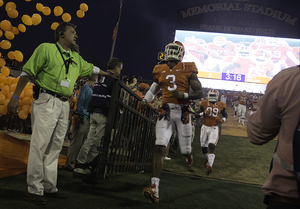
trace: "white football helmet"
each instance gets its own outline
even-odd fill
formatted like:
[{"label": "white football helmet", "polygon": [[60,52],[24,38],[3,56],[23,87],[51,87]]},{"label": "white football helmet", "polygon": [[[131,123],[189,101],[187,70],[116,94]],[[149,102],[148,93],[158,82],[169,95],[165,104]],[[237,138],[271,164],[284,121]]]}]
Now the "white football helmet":
[{"label": "white football helmet", "polygon": [[214,102],[218,101],[219,96],[219,92],[217,90],[213,89],[212,89],[210,90],[209,90],[207,94],[207,98],[209,102]]},{"label": "white football helmet", "polygon": [[166,60],[172,59],[176,59],[177,60],[182,61],[184,54],[185,50],[183,45],[182,43],[178,41],[176,41],[169,43],[165,48],[165,56]]},{"label": "white football helmet", "polygon": [[251,47],[247,46],[241,46],[236,48],[236,52],[237,56],[242,57],[249,57],[252,50],[253,52],[253,50]]},{"label": "white football helmet", "polygon": [[258,101],[258,97],[256,96],[254,96],[253,99],[254,102],[257,102]]},{"label": "white football helmet", "polygon": [[268,63],[271,59],[272,58],[271,55],[270,51],[269,51],[265,49],[256,49],[258,50],[251,51],[250,57],[249,55],[250,60],[256,64],[260,65]]},{"label": "white football helmet", "polygon": [[247,93],[244,89],[242,92],[243,97],[244,96],[248,95],[247,94]]},{"label": "white football helmet", "polygon": [[215,38],[214,36],[213,42],[215,45],[220,46],[225,46],[227,42],[227,39],[225,37],[221,36],[216,36]]},{"label": "white football helmet", "polygon": [[188,35],[185,35],[185,41],[191,43],[195,43],[196,39],[194,38],[196,37],[190,34],[186,34]]}]

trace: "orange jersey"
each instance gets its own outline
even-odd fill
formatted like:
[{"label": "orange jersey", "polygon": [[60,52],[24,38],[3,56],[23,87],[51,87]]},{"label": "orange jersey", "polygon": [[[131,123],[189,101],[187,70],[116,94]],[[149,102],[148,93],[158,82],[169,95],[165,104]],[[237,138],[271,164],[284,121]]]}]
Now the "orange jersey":
[{"label": "orange jersey", "polygon": [[251,101],[251,110],[253,111],[257,111],[258,107],[258,103],[253,101]]},{"label": "orange jersey", "polygon": [[176,90],[181,92],[184,93],[188,93],[189,91],[190,86],[189,79],[192,73],[198,73],[196,66],[194,62],[181,62],[174,66],[171,70],[167,64],[157,65],[155,66],[153,70],[153,74],[158,81],[158,84],[161,86],[162,90],[162,104],[170,103],[181,104],[190,104],[190,103],[189,99],[177,99],[173,98],[172,93],[172,91]]},{"label": "orange jersey", "polygon": [[248,95],[244,96],[241,94],[238,95],[239,99],[239,104],[244,105],[246,105],[247,100],[251,97]]},{"label": "orange jersey", "polygon": [[256,64],[252,62],[249,58],[245,57],[236,57],[232,59],[232,63],[236,63],[240,65],[240,67],[232,69],[232,72],[235,73],[248,74],[249,70],[249,68],[255,67],[256,65]]},{"label": "orange jersey", "polygon": [[204,117],[204,122],[202,123],[206,126],[216,126],[218,125],[217,120],[217,118],[219,118],[221,111],[226,108],[226,104],[223,102],[218,101],[214,104],[210,102],[207,100],[203,100],[200,102],[200,106],[202,106],[204,110],[210,110],[211,113],[207,116]]}]

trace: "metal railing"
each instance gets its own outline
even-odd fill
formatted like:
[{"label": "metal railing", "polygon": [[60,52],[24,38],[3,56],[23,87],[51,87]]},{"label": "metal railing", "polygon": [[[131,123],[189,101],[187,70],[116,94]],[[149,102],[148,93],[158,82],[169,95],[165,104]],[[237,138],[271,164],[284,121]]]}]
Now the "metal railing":
[{"label": "metal railing", "polygon": [[104,179],[106,174],[115,173],[123,173],[143,171],[151,168],[155,137],[155,127],[158,114],[155,109],[148,105],[146,109],[140,109],[139,104],[142,99],[133,92],[123,83],[119,81],[115,81],[112,93],[106,128],[105,135],[102,139],[100,150],[98,165],[98,175],[103,175]]}]

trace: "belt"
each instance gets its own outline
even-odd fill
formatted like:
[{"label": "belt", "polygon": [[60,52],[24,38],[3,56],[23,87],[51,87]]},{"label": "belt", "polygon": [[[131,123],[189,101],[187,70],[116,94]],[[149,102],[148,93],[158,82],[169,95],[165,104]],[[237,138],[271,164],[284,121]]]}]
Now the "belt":
[{"label": "belt", "polygon": [[300,198],[294,198],[283,196],[278,195],[274,193],[273,194],[272,192],[270,201],[273,202],[279,202],[286,203],[291,205],[300,206]]},{"label": "belt", "polygon": [[56,93],[49,90],[46,90],[42,88],[40,88],[41,92],[49,94],[55,97],[56,97],[62,101],[68,101],[69,97],[65,96],[62,96]]}]

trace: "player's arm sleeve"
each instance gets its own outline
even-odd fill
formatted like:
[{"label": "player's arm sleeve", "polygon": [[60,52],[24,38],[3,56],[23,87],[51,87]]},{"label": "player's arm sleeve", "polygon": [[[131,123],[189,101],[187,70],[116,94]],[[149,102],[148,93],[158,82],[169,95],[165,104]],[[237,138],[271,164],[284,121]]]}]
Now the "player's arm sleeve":
[{"label": "player's arm sleeve", "polygon": [[152,101],[157,93],[158,93],[160,89],[160,84],[159,86],[158,81],[155,76],[154,76],[152,85],[151,85],[150,89],[149,89],[144,97],[144,100],[148,101],[146,102],[148,103],[152,102]]},{"label": "player's arm sleeve", "polygon": [[202,86],[198,78],[196,73],[192,73],[190,77],[190,84],[193,91],[194,92],[189,93],[189,97],[188,98],[193,100],[194,99],[201,99],[202,97]]},{"label": "player's arm sleeve", "polygon": [[221,119],[225,120],[223,119],[224,117],[227,121],[228,115],[225,107],[221,112],[221,114],[223,118]]}]

